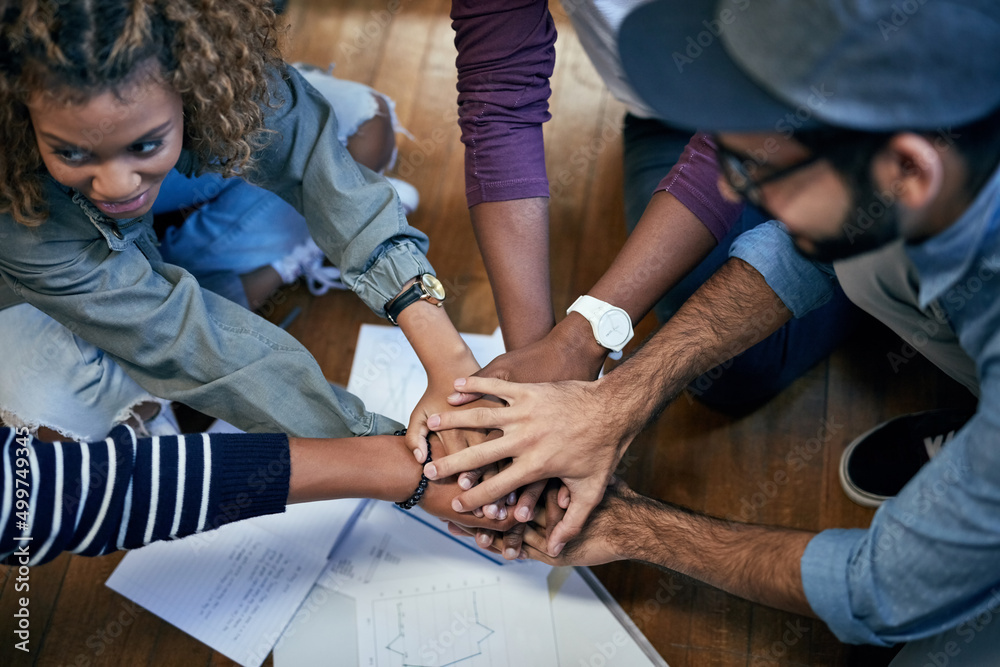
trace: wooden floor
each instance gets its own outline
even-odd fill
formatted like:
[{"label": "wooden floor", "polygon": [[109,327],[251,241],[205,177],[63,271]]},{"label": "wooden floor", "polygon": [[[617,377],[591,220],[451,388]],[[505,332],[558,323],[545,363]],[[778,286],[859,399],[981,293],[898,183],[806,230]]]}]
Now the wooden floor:
[{"label": "wooden floor", "polygon": [[[900,351],[901,341],[874,325],[763,408],[743,418],[729,418],[682,396],[639,439],[625,460],[627,481],[642,492],[717,515],[811,530],[865,526],[872,514],[845,499],[836,480],[840,452],[857,435],[885,419],[908,411],[971,403],[965,392],[919,358],[893,372],[886,353]],[[400,138],[399,175],[420,189],[421,205],[410,221],[432,238],[430,260],[452,289],[447,309],[460,331],[490,333],[498,326],[491,295],[470,227],[464,198],[463,151],[456,123],[454,49],[446,0],[418,0],[402,2],[291,0],[286,57],[324,66],[335,61],[337,76],[367,83],[395,98],[401,120],[415,139]],[[557,313],[598,279],[624,241],[620,140],[605,141],[620,124],[623,107],[609,96],[579,45],[561,7],[552,6],[560,32],[551,106],[554,119],[546,128],[549,174],[568,168],[570,176],[551,199],[553,287]],[[676,575],[628,563],[594,568],[600,578],[672,667],[715,665],[725,666],[886,664],[886,654],[859,654],[838,642],[822,623],[752,604]],[[121,555],[95,559],[64,556],[31,572],[32,654],[12,650],[11,619],[16,606],[13,570],[5,569],[0,598],[0,665],[229,665],[230,661],[103,586]],[[302,287],[284,291],[265,308],[275,322],[296,305],[304,310],[290,329],[314,354],[331,380],[346,384],[360,323],[379,321],[354,295],[339,293],[313,299]],[[639,328],[638,341],[654,329],[648,318]],[[797,450],[804,466],[790,465],[786,457]]]}]

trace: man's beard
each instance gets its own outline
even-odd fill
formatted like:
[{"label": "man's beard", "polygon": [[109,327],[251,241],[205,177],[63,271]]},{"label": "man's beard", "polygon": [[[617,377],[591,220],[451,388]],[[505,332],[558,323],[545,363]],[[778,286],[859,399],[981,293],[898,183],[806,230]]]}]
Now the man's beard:
[{"label": "man's beard", "polygon": [[813,247],[808,250],[801,248],[797,242],[794,247],[804,256],[812,260],[827,263],[875,250],[896,239],[899,234],[899,223],[894,197],[890,194],[880,197],[870,176],[863,182],[855,182],[852,187],[852,205],[840,226],[841,233],[837,236],[824,239],[808,239]]}]

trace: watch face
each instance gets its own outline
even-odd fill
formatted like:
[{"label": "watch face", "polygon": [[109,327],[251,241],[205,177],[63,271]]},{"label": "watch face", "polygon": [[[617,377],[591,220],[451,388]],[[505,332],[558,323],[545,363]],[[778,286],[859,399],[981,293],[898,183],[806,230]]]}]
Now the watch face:
[{"label": "watch face", "polygon": [[421,281],[426,291],[431,297],[439,301],[443,301],[445,298],[445,290],[443,285],[433,274],[423,274],[421,277]]},{"label": "watch face", "polygon": [[599,321],[598,330],[600,343],[604,346],[610,348],[618,348],[625,343],[629,336],[630,328],[630,322],[628,316],[620,311],[616,310],[612,310],[605,313]]}]

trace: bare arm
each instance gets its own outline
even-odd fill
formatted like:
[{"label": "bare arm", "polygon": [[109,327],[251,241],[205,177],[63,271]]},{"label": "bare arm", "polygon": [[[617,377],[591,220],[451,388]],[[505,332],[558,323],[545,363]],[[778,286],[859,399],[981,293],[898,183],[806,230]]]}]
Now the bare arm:
[{"label": "bare arm", "polygon": [[808,616],[815,616],[806,598],[802,582],[800,562],[807,544],[814,534],[809,532],[726,521],[700,514],[635,493],[617,480],[578,538],[569,543],[559,558],[553,559],[544,554],[546,528],[539,526],[529,527],[524,537],[527,555],[557,565],[592,565],[619,560],[636,560],[679,572],[751,601]]},{"label": "bare arm", "polygon": [[539,197],[496,202],[484,202],[470,208],[473,226],[492,289],[506,348],[511,351],[545,338],[555,323],[552,307],[549,268],[549,240],[548,199]]},{"label": "bare arm", "polygon": [[[290,475],[287,504],[339,498],[371,498],[396,502],[407,500],[413,495],[421,479],[420,464],[415,461],[401,436],[372,436],[361,438],[329,439],[289,438]],[[419,505],[430,513],[469,526],[505,530],[514,524],[513,518],[503,521],[495,521],[466,514],[459,515],[451,509],[451,500],[460,490],[455,478],[429,484]],[[433,447],[436,451],[438,441],[432,438]]]}]

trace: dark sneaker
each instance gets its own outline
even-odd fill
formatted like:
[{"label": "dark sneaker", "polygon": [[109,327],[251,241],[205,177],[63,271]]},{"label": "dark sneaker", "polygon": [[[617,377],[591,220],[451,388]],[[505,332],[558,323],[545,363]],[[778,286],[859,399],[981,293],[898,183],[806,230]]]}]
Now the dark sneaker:
[{"label": "dark sneaker", "polygon": [[842,488],[852,501],[866,507],[878,507],[887,499],[898,494],[905,485],[955,434],[975,413],[965,410],[943,409],[904,415],[881,424],[855,439],[842,454],[839,471]]}]

